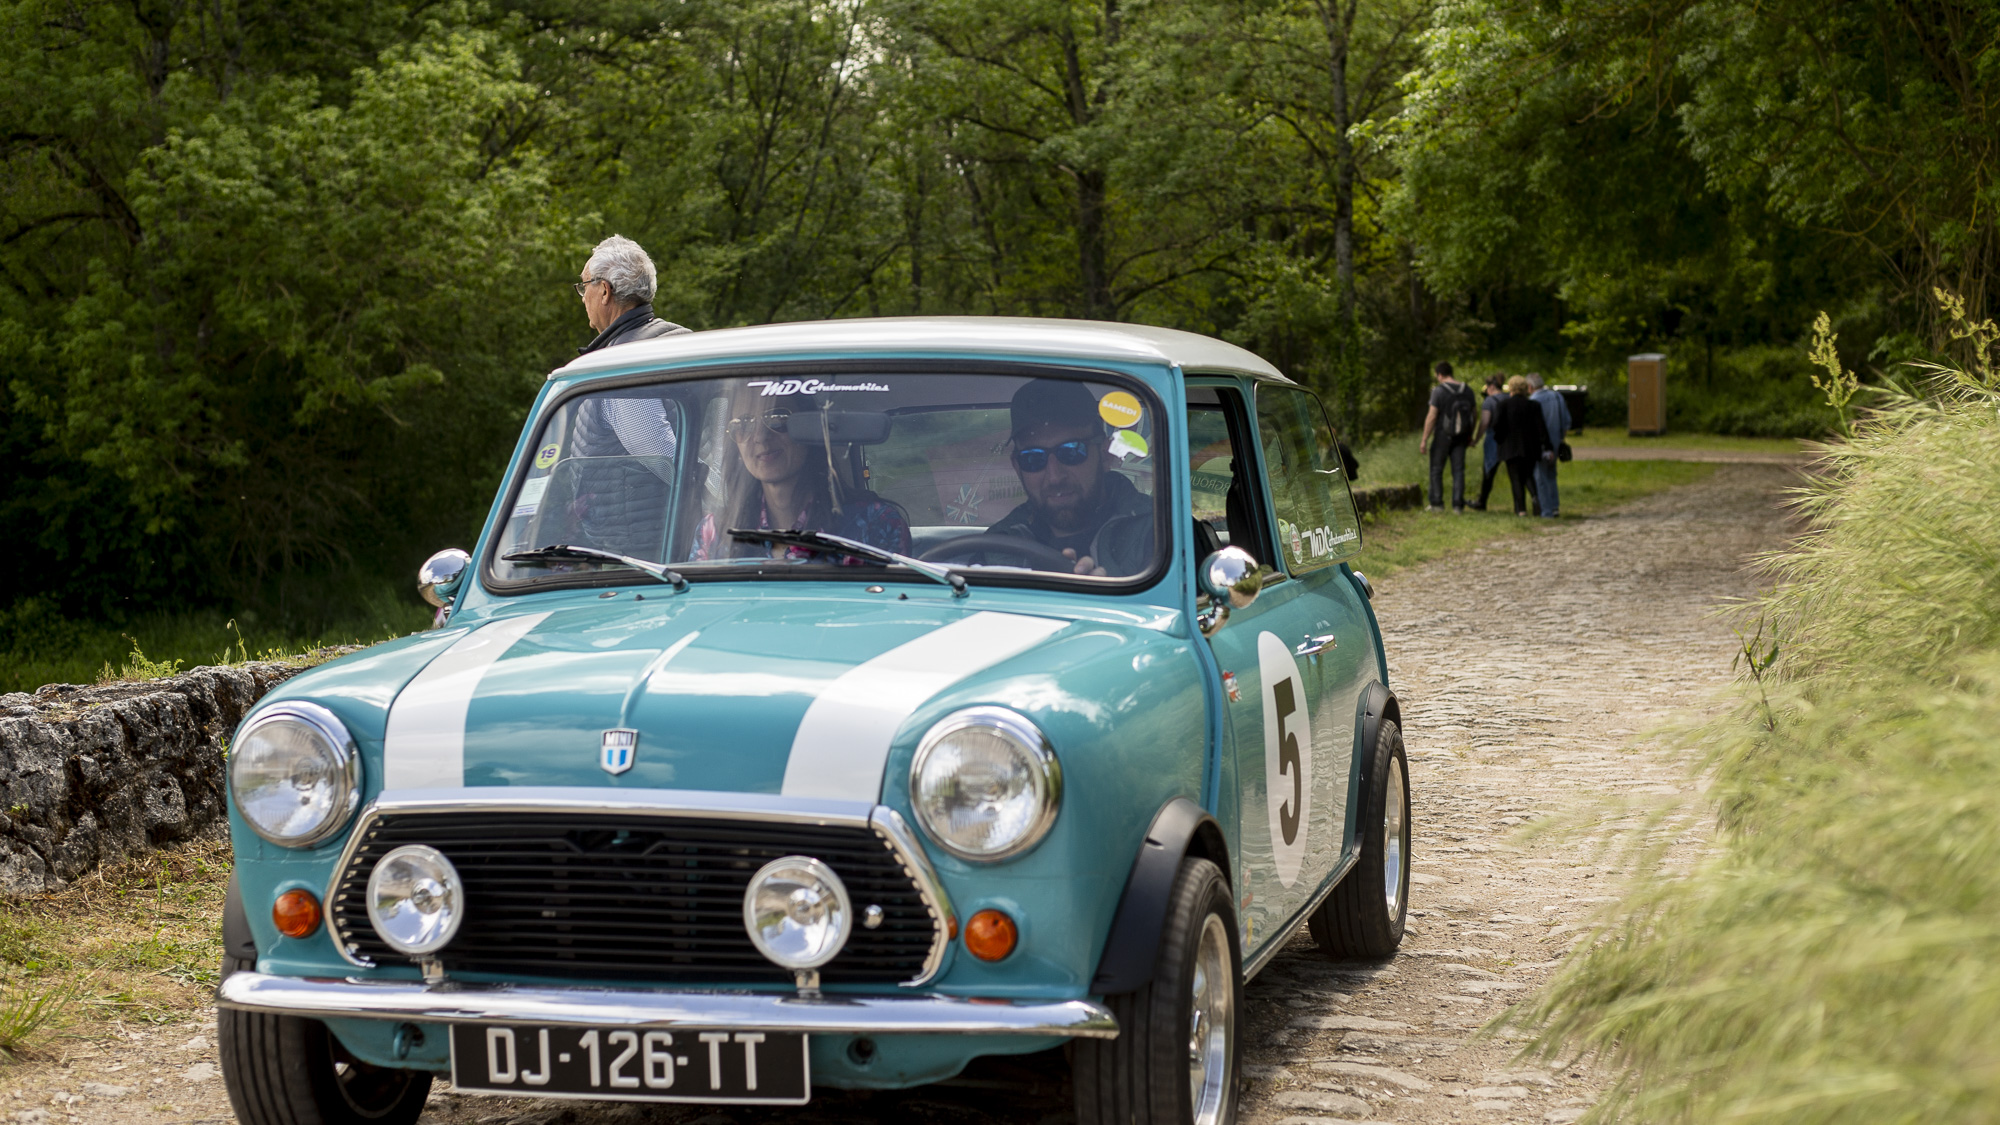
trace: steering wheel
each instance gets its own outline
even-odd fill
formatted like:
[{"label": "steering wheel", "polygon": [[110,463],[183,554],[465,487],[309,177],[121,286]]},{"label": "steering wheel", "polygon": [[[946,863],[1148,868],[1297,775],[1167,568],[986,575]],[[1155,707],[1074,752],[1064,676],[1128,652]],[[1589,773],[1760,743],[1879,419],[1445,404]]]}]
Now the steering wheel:
[{"label": "steering wheel", "polygon": [[970,563],[974,559],[988,554],[1020,559],[1030,568],[1061,573],[1073,573],[1078,562],[1059,551],[1030,538],[996,533],[976,533],[951,539],[932,547],[920,556],[922,561]]}]

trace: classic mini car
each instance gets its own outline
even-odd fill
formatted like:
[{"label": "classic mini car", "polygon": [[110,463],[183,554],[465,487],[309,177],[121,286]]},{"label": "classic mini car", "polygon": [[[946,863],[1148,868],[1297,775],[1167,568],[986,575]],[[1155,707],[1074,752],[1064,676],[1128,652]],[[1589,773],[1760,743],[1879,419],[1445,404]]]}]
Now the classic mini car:
[{"label": "classic mini car", "polygon": [[219,999],[222,1068],[237,1116],[254,1125],[415,1121],[434,1075],[465,1095],[804,1104],[816,1088],[903,1088],[953,1077],[975,1058],[1068,1048],[1080,1121],[1229,1123],[1235,1112],[1242,987],[1304,923],[1330,957],[1385,957],[1403,935],[1410,843],[1406,762],[1367,581],[1344,562],[1361,544],[1356,511],[1322,404],[1253,353],[1197,334],[1104,323],[965,318],[789,324],[678,335],[589,353],[548,377],[475,549],[439,553],[419,575],[437,627],[301,673],[259,702],[232,741],[229,810],[235,853]]}]

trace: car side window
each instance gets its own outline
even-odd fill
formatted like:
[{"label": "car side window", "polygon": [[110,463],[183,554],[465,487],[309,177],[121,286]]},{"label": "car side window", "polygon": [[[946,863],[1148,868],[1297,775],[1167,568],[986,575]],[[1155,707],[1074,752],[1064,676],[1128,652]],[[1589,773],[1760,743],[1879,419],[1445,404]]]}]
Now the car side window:
[{"label": "car side window", "polygon": [[1187,411],[1192,514],[1195,522],[1197,558],[1225,545],[1240,547],[1268,567],[1271,553],[1262,530],[1261,491],[1255,487],[1254,465],[1237,452],[1248,445],[1248,428],[1240,395],[1223,388],[1198,387],[1188,390]]},{"label": "car side window", "polygon": [[1279,550],[1290,573],[1301,574],[1334,565],[1358,552],[1361,546],[1359,521],[1334,440],[1333,431],[1317,398],[1298,388],[1264,385],[1257,391],[1257,420],[1278,527]]}]

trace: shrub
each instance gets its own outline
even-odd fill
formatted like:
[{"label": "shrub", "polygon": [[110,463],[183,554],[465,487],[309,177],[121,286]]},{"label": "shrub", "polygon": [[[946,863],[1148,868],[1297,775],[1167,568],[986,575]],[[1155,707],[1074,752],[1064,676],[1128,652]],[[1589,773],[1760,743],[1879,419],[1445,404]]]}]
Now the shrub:
[{"label": "shrub", "polygon": [[1518,1018],[1539,1029],[1533,1051],[1599,1050],[1629,1068],[1592,1119],[1691,1122],[1984,1122],[2000,1118],[2000,756],[2000,552],[2000,394],[1989,370],[1954,374],[1932,399],[1899,401],[1860,426],[1801,495],[1813,532],[1768,561],[1782,582],[1756,606],[1759,638],[1747,643],[1748,672],[1739,706],[1701,730],[1723,845],[1686,874],[1654,867],[1643,873],[1609,925]]}]

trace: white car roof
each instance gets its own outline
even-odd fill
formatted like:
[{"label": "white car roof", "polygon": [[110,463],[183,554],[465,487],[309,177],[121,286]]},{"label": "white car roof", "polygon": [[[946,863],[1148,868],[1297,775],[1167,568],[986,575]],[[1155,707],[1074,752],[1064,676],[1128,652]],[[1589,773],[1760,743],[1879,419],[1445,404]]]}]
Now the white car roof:
[{"label": "white car roof", "polygon": [[799,322],[695,332],[619,345],[584,355],[552,373],[550,379],[657,364],[854,351],[870,355],[966,353],[1170,363],[1190,372],[1225,372],[1290,383],[1273,365],[1246,349],[1203,335],[1166,328],[1111,322],[1011,317],[899,317]]}]

